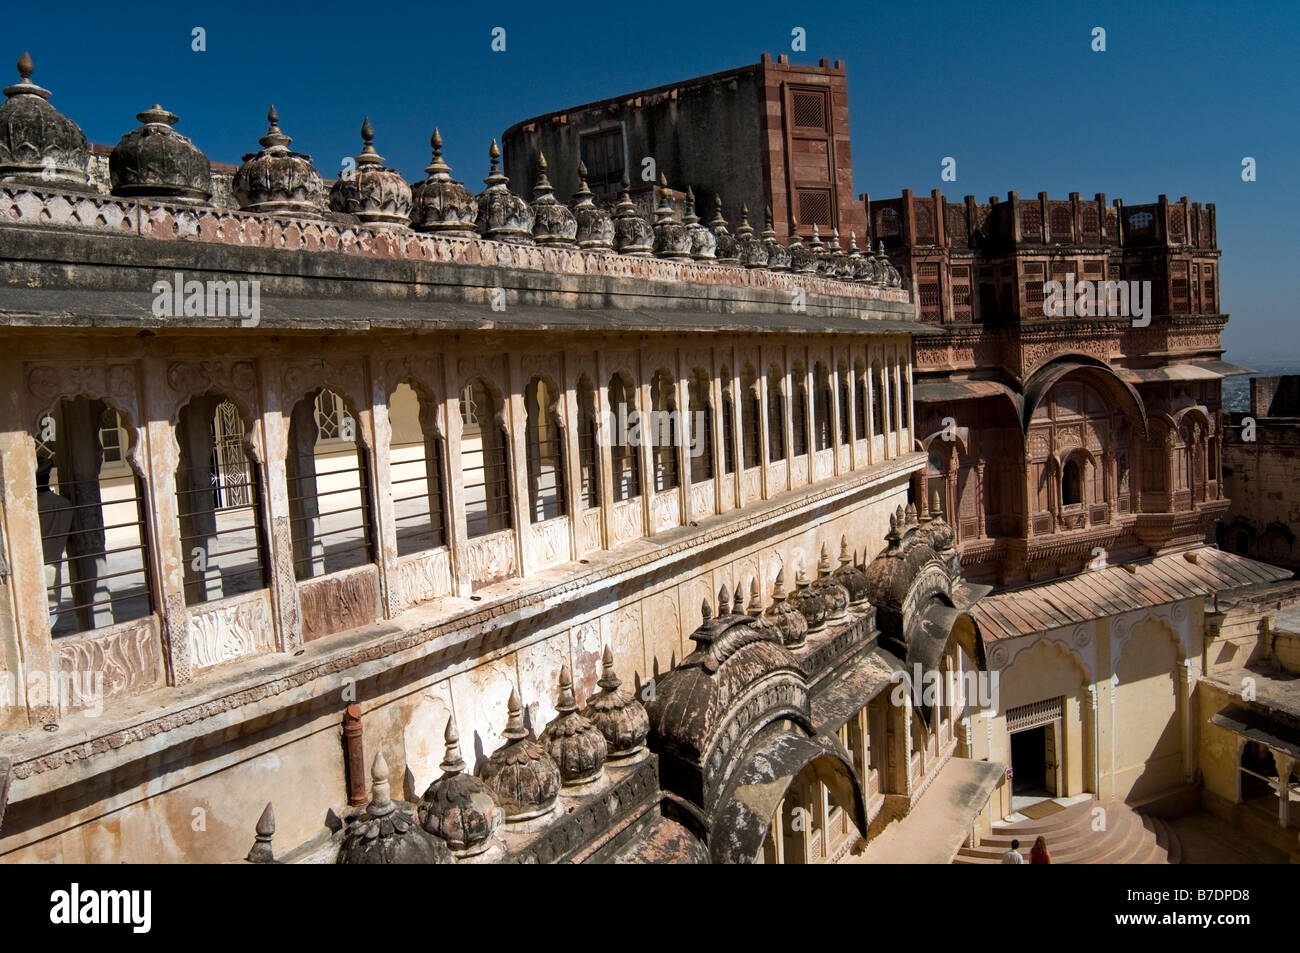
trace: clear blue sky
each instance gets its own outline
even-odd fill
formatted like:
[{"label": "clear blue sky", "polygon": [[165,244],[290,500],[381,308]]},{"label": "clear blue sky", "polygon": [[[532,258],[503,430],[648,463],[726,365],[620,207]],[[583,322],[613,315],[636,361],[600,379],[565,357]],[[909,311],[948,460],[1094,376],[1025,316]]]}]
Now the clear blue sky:
[{"label": "clear blue sky", "polygon": [[[285,131],[332,178],[342,157],[358,152],[360,119],[371,116],[379,151],[411,180],[422,177],[432,125],[440,125],[455,175],[474,186],[487,174],[487,142],[513,122],[538,113],[758,61],[760,52],[789,53],[793,27],[806,29],[807,53],[790,53],[795,61],[844,58],[849,74],[855,190],[883,197],[941,187],[949,197],[1078,192],[1144,204],[1162,194],[1216,204],[1223,260],[1221,302],[1232,318],[1224,336],[1233,360],[1300,359],[1293,290],[1298,248],[1300,117],[1300,4],[1139,3],[749,3],[543,4],[533,2],[393,3],[132,4],[15,3],[5,12],[6,63],[28,48],[37,64],[34,80],[54,92],[53,103],[81,124],[91,141],[112,144],[134,125],[134,114],[157,101],[182,117],[178,127],[216,160],[238,162],[264,132],[266,107],[275,102]],[[957,158],[957,182],[940,182],[940,159]],[[1241,182],[1242,157],[1258,160],[1257,182]],[[1107,29],[1107,52],[1089,49],[1095,25]],[[191,28],[205,27],[207,52],[191,51]],[[506,28],[506,52],[491,51],[491,29]]]}]

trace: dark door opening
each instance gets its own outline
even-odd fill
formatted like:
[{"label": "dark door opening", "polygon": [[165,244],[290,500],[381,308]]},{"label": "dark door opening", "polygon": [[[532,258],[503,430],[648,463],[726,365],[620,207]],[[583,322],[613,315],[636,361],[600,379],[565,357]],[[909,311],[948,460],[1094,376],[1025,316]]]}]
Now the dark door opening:
[{"label": "dark door opening", "polygon": [[1049,726],[1044,725],[1013,733],[1011,737],[1011,757],[1013,773],[1013,795],[1048,795],[1046,753]]}]

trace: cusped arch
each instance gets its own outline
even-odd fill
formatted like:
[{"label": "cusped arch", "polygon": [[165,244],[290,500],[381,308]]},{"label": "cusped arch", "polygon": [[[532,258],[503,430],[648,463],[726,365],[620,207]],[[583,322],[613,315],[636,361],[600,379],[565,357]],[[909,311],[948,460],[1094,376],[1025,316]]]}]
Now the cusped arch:
[{"label": "cusped arch", "polygon": [[1031,373],[1022,386],[1023,400],[1020,419],[1022,431],[1027,434],[1035,411],[1046,398],[1052,387],[1070,374],[1079,374],[1079,379],[1094,386],[1113,399],[1126,415],[1139,424],[1144,436],[1148,433],[1148,414],[1141,396],[1133,385],[1119,378],[1108,364],[1096,358],[1079,354],[1071,354],[1054,359]]}]

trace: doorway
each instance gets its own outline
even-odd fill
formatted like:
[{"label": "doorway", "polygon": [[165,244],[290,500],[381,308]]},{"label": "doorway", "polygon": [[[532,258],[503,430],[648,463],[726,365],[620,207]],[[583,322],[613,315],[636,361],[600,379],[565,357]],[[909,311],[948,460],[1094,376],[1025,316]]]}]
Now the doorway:
[{"label": "doorway", "polygon": [[1012,789],[1013,797],[1054,797],[1058,794],[1057,777],[1056,724],[1049,723],[1011,733]]}]

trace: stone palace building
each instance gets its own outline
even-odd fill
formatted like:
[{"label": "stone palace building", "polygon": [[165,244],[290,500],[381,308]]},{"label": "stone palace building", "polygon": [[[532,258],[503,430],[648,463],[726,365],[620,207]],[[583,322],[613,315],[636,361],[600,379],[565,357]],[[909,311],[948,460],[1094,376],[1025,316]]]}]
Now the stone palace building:
[{"label": "stone palace building", "polygon": [[[426,178],[412,184],[383,163],[367,120],[354,169],[328,183],[269,110],[266,133],[238,167],[214,166],[157,104],[111,149],[92,145],[39,85],[24,54],[0,118],[0,860],[405,863],[592,862],[779,863],[982,860],[1027,795],[1101,805],[1113,818],[1109,859],[1157,861],[1177,850],[1160,815],[1205,806],[1294,852],[1292,711],[1283,676],[1300,658],[1289,640],[1266,640],[1291,574],[1207,544],[1227,505],[1220,480],[1221,361],[1212,206],[1085,203],[851,199],[845,69],[772,63],[715,77],[747,112],[727,148],[754,173],[738,209],[709,176],[663,162],[654,188],[633,188],[626,124],[677,92],[668,88],[627,97],[595,126],[600,143],[562,145],[572,110],[518,125],[490,147],[481,190],[453,178],[436,129]],[[1152,319],[1045,317],[1040,281],[1063,269],[1157,282]],[[705,131],[681,118],[656,128],[655,151]],[[826,191],[826,231],[796,213],[817,188]],[[1244,671],[1283,686],[1259,700],[1241,686]],[[835,157],[823,176],[806,156]]]}]

